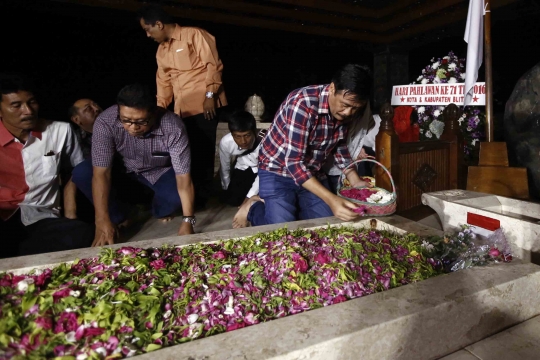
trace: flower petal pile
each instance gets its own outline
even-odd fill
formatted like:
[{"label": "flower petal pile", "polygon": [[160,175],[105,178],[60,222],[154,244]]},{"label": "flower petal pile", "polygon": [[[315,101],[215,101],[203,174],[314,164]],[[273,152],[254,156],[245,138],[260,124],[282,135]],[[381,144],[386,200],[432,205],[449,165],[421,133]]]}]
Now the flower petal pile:
[{"label": "flower petal pile", "polygon": [[199,338],[237,329],[300,312],[333,304],[431,277],[440,273],[421,254],[421,240],[415,235],[403,235],[363,229],[327,227],[315,231],[282,229],[242,239],[180,247],[103,249],[99,257],[80,260],[51,269],[33,271],[26,275],[0,273],[0,358],[41,358],[60,357],[82,359],[119,358],[128,357]]}]

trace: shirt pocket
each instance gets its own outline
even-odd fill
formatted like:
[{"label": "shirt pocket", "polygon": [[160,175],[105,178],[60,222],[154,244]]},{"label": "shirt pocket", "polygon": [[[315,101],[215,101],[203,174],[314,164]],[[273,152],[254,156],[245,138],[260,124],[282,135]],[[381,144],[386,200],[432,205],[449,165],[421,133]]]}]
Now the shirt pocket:
[{"label": "shirt pocket", "polygon": [[182,44],[181,46],[178,46],[178,48],[173,50],[174,52],[174,59],[175,67],[179,70],[185,71],[192,70],[195,66],[197,62],[197,57],[192,48],[192,47],[186,44]]},{"label": "shirt pocket", "polygon": [[171,164],[171,159],[170,155],[156,155],[152,154],[151,157],[151,166],[154,167],[170,167],[172,163]]},{"label": "shirt pocket", "polygon": [[58,173],[59,166],[60,154],[55,154],[53,155],[47,156],[43,156],[42,161],[42,165],[43,175],[46,176],[56,176]]}]

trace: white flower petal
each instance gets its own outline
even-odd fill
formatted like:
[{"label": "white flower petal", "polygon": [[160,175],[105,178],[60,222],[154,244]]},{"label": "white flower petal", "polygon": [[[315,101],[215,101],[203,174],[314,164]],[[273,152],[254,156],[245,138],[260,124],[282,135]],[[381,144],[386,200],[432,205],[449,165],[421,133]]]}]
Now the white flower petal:
[{"label": "white flower petal", "polygon": [[76,332],[72,331],[70,332],[65,335],[66,339],[66,341],[71,342],[69,343],[74,343],[76,340],[75,333]]},{"label": "white flower petal", "polygon": [[188,322],[190,325],[195,323],[198,320],[199,316],[198,314],[190,314],[188,317]]},{"label": "white flower petal", "polygon": [[225,311],[224,312],[225,315],[230,315],[234,314],[234,309],[231,307],[227,307]]},{"label": "white flower petal", "polygon": [[103,356],[107,356],[107,350],[103,347],[98,347],[100,348],[96,348],[94,351]]}]

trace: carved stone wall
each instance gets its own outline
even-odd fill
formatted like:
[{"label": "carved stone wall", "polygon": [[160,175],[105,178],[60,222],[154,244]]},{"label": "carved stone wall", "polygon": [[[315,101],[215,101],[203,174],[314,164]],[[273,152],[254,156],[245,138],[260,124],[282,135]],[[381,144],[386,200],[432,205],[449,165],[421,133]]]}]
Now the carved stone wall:
[{"label": "carved stone wall", "polygon": [[540,200],[540,62],[521,77],[518,81],[511,96],[506,104],[504,119],[505,137],[507,144],[511,165],[527,167],[528,171],[530,195],[532,199]]}]

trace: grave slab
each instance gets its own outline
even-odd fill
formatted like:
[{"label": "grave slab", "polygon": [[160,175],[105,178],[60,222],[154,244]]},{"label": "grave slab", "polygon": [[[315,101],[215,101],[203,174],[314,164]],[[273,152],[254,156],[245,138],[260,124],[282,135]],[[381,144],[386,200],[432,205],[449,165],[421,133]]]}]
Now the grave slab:
[{"label": "grave slab", "polygon": [[[507,328],[532,318],[540,314],[540,302],[537,295],[540,287],[540,267],[519,260],[511,263],[474,268],[449,274],[322,308],[167,348],[139,356],[140,359],[323,359],[434,359],[451,354]],[[99,249],[92,248],[8,259],[0,261],[0,269],[23,273],[32,268],[51,266],[58,263],[98,255]],[[260,231],[268,231],[284,226],[280,224],[179,237],[173,237],[137,242],[138,247],[160,246],[164,244],[183,245],[200,242],[209,242],[252,235]],[[410,232],[426,236],[442,233],[438,230],[412,222],[398,216],[377,218],[377,228],[392,230],[399,233]],[[319,227],[329,224],[336,226],[347,225],[370,227],[370,219],[352,223],[341,223],[336,217],[288,223],[288,229]],[[111,246],[119,248],[121,244]]]}]

